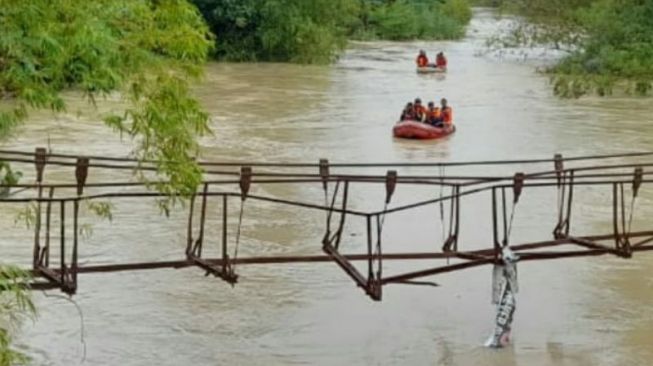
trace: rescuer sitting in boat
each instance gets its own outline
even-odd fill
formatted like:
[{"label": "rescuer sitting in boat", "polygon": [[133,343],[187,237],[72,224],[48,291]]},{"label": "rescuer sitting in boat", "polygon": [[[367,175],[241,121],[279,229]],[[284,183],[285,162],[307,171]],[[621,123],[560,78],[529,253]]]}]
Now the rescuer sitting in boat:
[{"label": "rescuer sitting in boat", "polygon": [[452,108],[448,105],[447,100],[448,99],[442,98],[441,101],[440,114],[441,112],[441,118],[445,126],[451,126],[453,123],[453,113]]},{"label": "rescuer sitting in boat", "polygon": [[447,67],[447,60],[443,53],[444,52],[439,52],[436,56],[436,61],[435,65],[437,68],[446,69]]},{"label": "rescuer sitting in boat", "polygon": [[436,127],[442,127],[443,125],[443,121],[440,108],[436,106],[435,105],[432,101],[428,103],[428,106],[426,122],[427,123]]},{"label": "rescuer sitting in boat", "polygon": [[413,103],[407,103],[401,115],[401,119],[394,126],[392,130],[394,137],[399,138],[424,140],[427,139],[439,139],[450,135],[454,133],[456,129],[453,123],[452,114],[452,109],[448,104],[446,99],[442,97],[440,106],[433,101],[429,101],[426,108],[422,106],[420,98],[416,98]]},{"label": "rescuer sitting in boat", "polygon": [[428,66],[428,63],[429,61],[425,51],[424,50],[420,50],[416,60],[416,63],[418,67],[424,67]]},{"label": "rescuer sitting in boat", "polygon": [[414,120],[423,122],[426,118],[426,109],[421,103],[421,99],[417,97],[414,101],[413,110],[414,108]]},{"label": "rescuer sitting in boat", "polygon": [[400,121],[413,120],[415,119],[414,109],[413,104],[412,102],[408,102],[405,107],[400,117]]}]

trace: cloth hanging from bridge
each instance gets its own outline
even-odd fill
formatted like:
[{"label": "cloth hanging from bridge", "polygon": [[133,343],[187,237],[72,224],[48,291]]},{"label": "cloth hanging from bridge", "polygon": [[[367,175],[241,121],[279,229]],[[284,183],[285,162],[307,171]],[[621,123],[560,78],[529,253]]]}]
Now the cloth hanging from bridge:
[{"label": "cloth hanging from bridge", "polygon": [[516,294],[518,291],[517,272],[516,263],[519,257],[506,245],[502,250],[502,265],[495,265],[493,271],[493,280],[492,303],[497,305],[497,312],[495,320],[495,325],[493,333],[484,344],[488,347],[499,348],[506,346],[509,343],[513,318],[516,307]]}]

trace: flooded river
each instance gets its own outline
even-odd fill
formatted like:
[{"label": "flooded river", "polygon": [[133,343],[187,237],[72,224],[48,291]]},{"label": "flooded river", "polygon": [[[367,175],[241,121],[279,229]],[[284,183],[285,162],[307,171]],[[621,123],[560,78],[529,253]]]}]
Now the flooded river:
[{"label": "flooded river", "polygon": [[[653,363],[653,280],[650,275],[653,256],[643,253],[628,261],[606,257],[520,264],[520,286],[511,348],[492,351],[481,346],[492,330],[495,308],[490,303],[491,268],[484,267],[435,278],[441,287],[391,285],[384,289],[384,302],[371,302],[334,263],[240,267],[240,283],[234,288],[195,269],[81,275],[79,293],[74,298],[84,313],[85,364],[94,365],[525,365],[641,365]],[[535,72],[535,64],[481,53],[484,39],[501,23],[489,11],[477,10],[466,38],[458,42],[354,43],[334,66],[305,66],[282,64],[210,64],[205,81],[196,91],[212,116],[213,136],[202,138],[203,158],[211,160],[288,162],[315,162],[322,157],[334,162],[423,162],[550,157],[556,152],[572,155],[650,150],[653,145],[652,102],[646,99],[628,98],[561,100],[552,96],[547,77]],[[183,212],[164,220],[151,202],[134,204],[116,202],[113,224],[100,223],[83,243],[82,262],[102,263],[173,259],[181,257],[185,244]],[[289,209],[255,204],[245,212],[242,254],[319,254],[324,213],[311,216]],[[130,145],[92,118],[79,118],[71,114],[58,117],[54,125],[50,115],[39,115],[2,147],[26,149],[49,145],[57,152],[124,156]],[[72,303],[40,294],[35,295],[40,314],[36,323],[26,322],[18,339],[37,365],[79,364],[83,356],[79,315]],[[459,130],[449,139],[435,142],[397,141],[389,133],[404,104],[418,95],[425,101],[448,98]],[[384,238],[393,252],[423,249],[441,235],[435,206],[418,212],[388,218]],[[545,193],[528,198],[516,216],[513,242],[547,239],[554,224],[553,196]],[[465,201],[462,248],[489,247],[489,200]],[[3,209],[3,260],[24,264],[30,257],[30,233],[13,225],[13,216]],[[596,193],[585,197],[586,207],[577,213],[575,228],[584,233],[603,233],[611,231],[604,207],[609,196]],[[451,65],[446,76],[415,75],[413,60],[420,47],[431,55],[443,49]],[[319,188],[253,187],[263,194],[319,201]],[[382,208],[382,192],[361,188],[353,193],[353,207]],[[352,249],[361,249],[361,226],[353,224],[347,228],[345,243]],[[398,190],[396,203],[432,196],[437,192]],[[109,173],[91,172],[90,181],[115,178]],[[651,192],[644,190],[649,209],[642,204],[640,214],[651,213]],[[73,174],[53,169],[50,179]],[[218,237],[218,227],[209,229],[208,237]],[[459,170],[472,175],[479,170]]]}]

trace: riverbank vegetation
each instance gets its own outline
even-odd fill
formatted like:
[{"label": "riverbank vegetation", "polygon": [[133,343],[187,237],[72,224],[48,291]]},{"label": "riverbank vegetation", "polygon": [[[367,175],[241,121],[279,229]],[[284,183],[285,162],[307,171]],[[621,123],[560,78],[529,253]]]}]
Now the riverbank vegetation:
[{"label": "riverbank vegetation", "polygon": [[465,33],[465,27],[471,18],[471,9],[469,3],[465,0],[447,0],[445,1],[362,1],[359,17],[359,21],[351,31],[351,38],[361,40],[408,40],[421,39],[436,40],[461,38]]},{"label": "riverbank vegetation", "polygon": [[329,63],[336,59],[346,45],[348,39],[373,40],[455,39],[463,36],[465,27],[471,17],[471,10],[466,0],[250,0],[192,0],[204,16],[212,31],[216,36],[215,57],[220,60],[235,61],[267,61],[309,63]]},{"label": "riverbank vegetation", "polygon": [[650,95],[653,88],[653,1],[629,0],[506,0],[498,2],[502,8],[523,15],[538,27],[530,35],[536,34],[536,37],[525,37],[522,27],[519,37],[544,43],[567,44],[571,52],[559,62],[548,70],[551,74],[555,93],[564,97],[577,97],[590,93],[601,95],[611,95],[615,89],[637,95]]}]

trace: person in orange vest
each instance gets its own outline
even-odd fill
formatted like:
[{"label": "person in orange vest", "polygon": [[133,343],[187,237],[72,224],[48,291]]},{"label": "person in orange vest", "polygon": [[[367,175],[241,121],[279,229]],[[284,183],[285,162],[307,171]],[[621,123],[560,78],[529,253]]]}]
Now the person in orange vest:
[{"label": "person in orange vest", "polygon": [[453,125],[453,112],[451,107],[447,104],[447,100],[443,97],[441,100],[441,109],[440,107],[442,121],[443,121],[445,126],[449,126]]},{"label": "person in orange vest", "polygon": [[447,60],[443,53],[444,52],[439,52],[436,56],[436,67],[446,69],[447,67]]},{"label": "person in orange vest", "polygon": [[414,113],[414,120],[424,122],[426,117],[426,109],[421,103],[421,99],[417,97],[414,101],[413,107]]},{"label": "person in orange vest", "polygon": [[416,60],[416,63],[418,67],[425,67],[427,66],[429,61],[424,50],[420,50],[419,54]]},{"label": "person in orange vest", "polygon": [[441,112],[439,107],[435,106],[434,102],[429,102],[428,105],[427,116],[426,121],[430,124],[437,127],[441,126],[442,124]]}]

